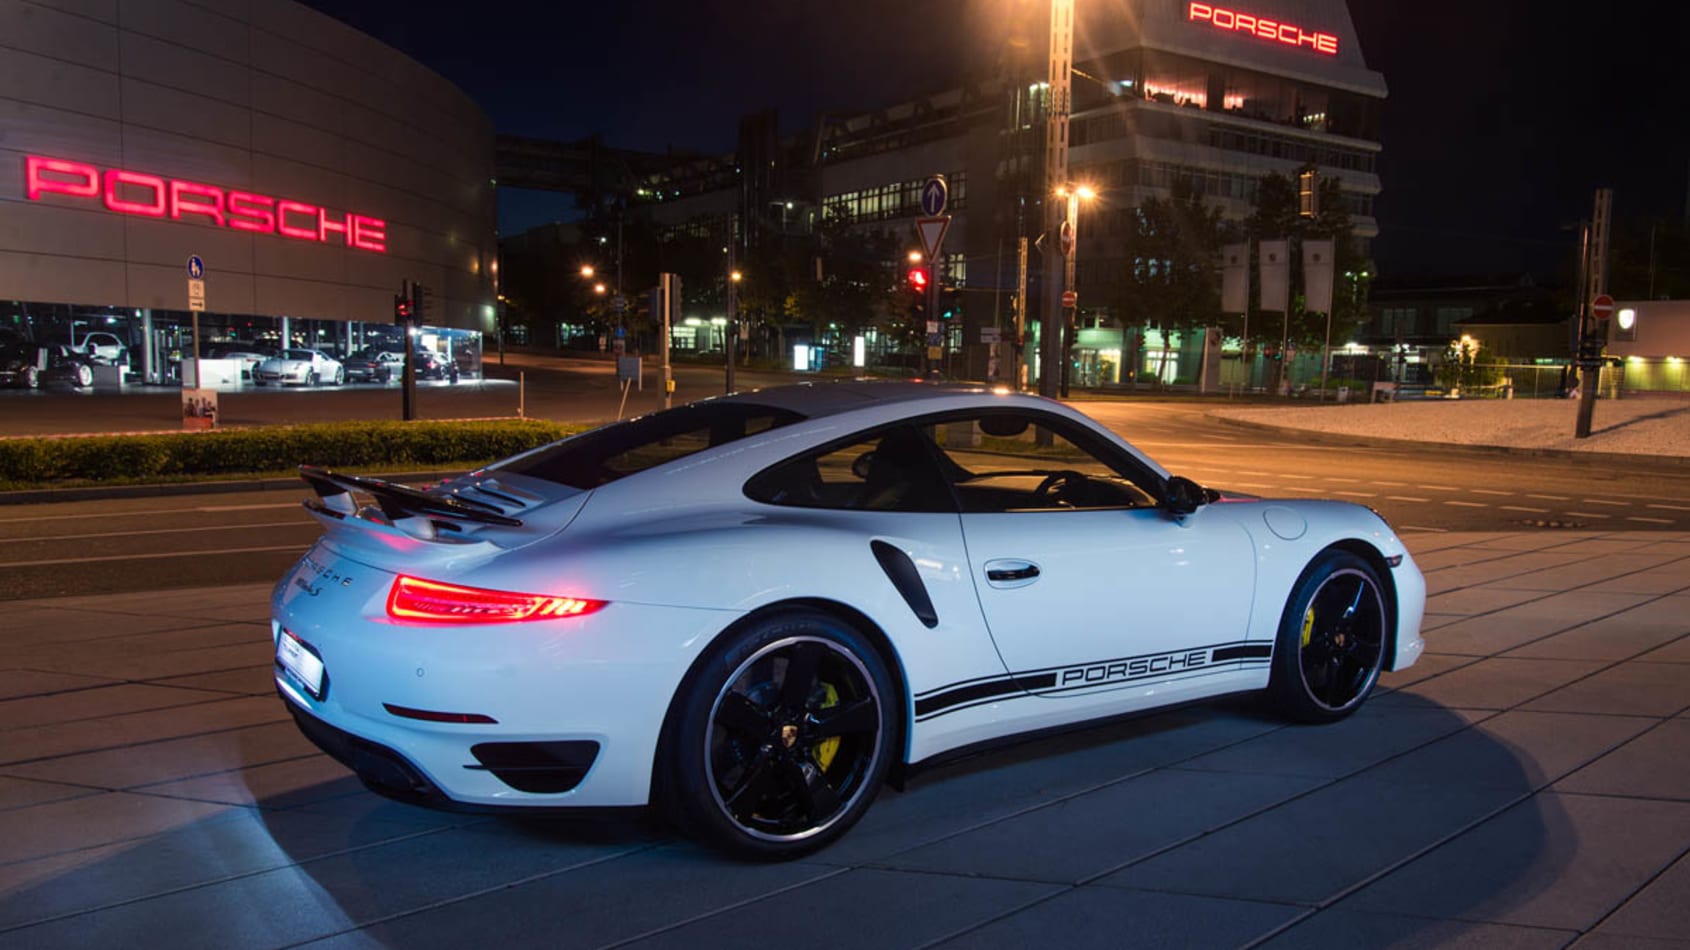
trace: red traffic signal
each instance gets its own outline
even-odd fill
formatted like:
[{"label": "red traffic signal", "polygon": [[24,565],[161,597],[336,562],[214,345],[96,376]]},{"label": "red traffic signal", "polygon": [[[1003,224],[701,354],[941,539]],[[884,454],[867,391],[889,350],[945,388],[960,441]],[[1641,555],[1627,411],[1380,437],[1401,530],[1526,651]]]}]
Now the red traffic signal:
[{"label": "red traffic signal", "polygon": [[907,278],[908,285],[912,290],[923,292],[927,291],[929,280],[927,270],[923,267],[913,267],[908,271]]}]

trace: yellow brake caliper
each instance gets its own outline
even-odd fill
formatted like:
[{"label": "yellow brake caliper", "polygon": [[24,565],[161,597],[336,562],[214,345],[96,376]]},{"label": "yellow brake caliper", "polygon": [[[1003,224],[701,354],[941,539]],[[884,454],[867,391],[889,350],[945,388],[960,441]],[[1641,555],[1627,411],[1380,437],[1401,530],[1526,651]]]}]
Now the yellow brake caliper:
[{"label": "yellow brake caliper", "polygon": [[1306,647],[1310,642],[1314,625],[1315,613],[1312,605],[1305,611],[1301,631],[1301,646]]},{"label": "yellow brake caliper", "polygon": [[[836,736],[824,740],[813,747],[814,758],[821,771],[826,772],[836,754],[841,740]],[[820,684],[825,693],[825,700],[820,704],[819,709],[827,709],[838,705],[839,697],[836,688],[831,684],[824,682]]]}]

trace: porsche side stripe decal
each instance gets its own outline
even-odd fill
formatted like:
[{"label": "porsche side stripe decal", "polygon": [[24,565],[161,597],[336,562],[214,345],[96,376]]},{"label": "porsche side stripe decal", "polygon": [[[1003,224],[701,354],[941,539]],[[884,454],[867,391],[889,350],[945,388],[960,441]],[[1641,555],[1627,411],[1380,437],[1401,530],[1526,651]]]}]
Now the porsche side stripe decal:
[{"label": "porsche side stripe decal", "polygon": [[1258,665],[1271,659],[1272,644],[1264,642],[1234,642],[1159,653],[1097,661],[965,681],[923,692],[915,698],[915,712],[918,720],[975,704],[994,697],[1037,692],[1065,692],[1116,685],[1227,664],[1238,667]]}]

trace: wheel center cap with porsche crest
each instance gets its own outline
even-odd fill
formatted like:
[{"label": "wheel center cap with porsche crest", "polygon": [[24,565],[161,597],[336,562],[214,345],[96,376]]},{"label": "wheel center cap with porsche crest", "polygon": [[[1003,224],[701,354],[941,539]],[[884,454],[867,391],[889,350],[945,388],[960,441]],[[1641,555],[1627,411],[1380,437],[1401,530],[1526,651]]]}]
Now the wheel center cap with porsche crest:
[{"label": "wheel center cap with porsche crest", "polygon": [[790,748],[795,744],[798,734],[798,727],[794,724],[786,724],[781,726],[780,733],[781,741],[786,748]]}]

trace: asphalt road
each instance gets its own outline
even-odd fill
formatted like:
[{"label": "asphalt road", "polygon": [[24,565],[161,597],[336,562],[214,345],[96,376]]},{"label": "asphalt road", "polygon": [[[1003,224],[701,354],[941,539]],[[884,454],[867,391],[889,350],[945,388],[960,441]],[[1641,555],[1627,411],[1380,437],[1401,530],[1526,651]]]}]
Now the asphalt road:
[{"label": "asphalt road", "polygon": [[[1363,445],[1336,437],[1246,427],[1208,417],[1206,401],[1133,399],[1076,403],[1172,470],[1215,487],[1273,497],[1331,497],[1371,505],[1401,531],[1610,530],[1684,530],[1690,527],[1690,469],[1678,464],[1543,457],[1423,446]],[[262,582],[280,576],[317,534],[317,526],[299,507],[305,486],[291,481],[240,491],[0,505],[0,600]],[[508,356],[505,373],[524,372],[523,407],[534,417],[593,422],[659,408],[662,393],[655,383],[630,394],[626,408],[609,362]],[[29,393],[0,412],[4,434],[170,428],[176,420],[175,395],[115,396]],[[389,386],[336,390],[226,394],[224,418],[230,425],[396,416],[398,392]],[[426,386],[419,392],[419,415],[438,419],[514,414],[518,386],[499,379],[481,385]],[[677,402],[720,392],[723,378],[717,368],[677,367]],[[742,388],[778,382],[780,377],[740,374]]]}]

